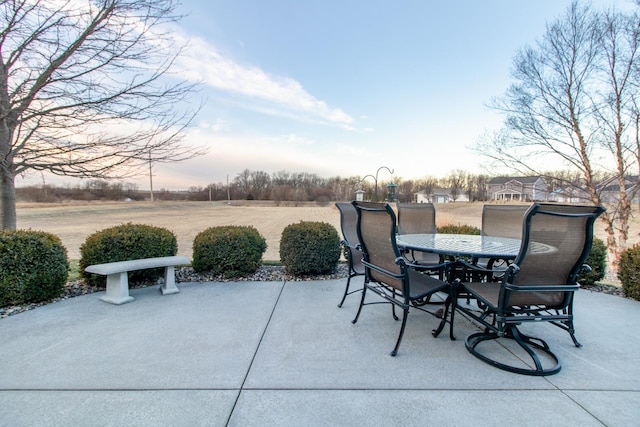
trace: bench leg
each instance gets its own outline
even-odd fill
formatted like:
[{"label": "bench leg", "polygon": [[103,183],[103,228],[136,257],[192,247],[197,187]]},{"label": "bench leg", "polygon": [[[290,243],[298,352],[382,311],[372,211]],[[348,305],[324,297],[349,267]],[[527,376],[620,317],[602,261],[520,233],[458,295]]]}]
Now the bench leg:
[{"label": "bench leg", "polygon": [[164,280],[164,284],[160,288],[163,295],[179,293],[179,289],[176,287],[175,280],[175,266],[167,266],[165,269]]},{"label": "bench leg", "polygon": [[120,305],[134,300],[134,298],[129,295],[128,282],[128,273],[124,272],[107,275],[107,284],[106,295],[100,298],[103,301],[113,304]]}]

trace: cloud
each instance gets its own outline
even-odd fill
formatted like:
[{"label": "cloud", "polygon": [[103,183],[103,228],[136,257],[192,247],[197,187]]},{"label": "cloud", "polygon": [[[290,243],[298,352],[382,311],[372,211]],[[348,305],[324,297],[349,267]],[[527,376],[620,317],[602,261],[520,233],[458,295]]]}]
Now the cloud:
[{"label": "cloud", "polygon": [[[193,37],[183,44],[188,46],[176,63],[180,75],[190,80],[201,82],[205,85],[223,91],[244,96],[253,104],[248,107],[269,114],[277,114],[301,120],[319,120],[326,123],[342,126],[347,126],[354,122],[353,118],[339,108],[332,107],[308,93],[299,82],[291,78],[271,75],[258,67],[242,65],[223,55],[205,39],[198,37]],[[261,101],[267,105],[255,105],[256,100]]]},{"label": "cloud", "polygon": [[227,120],[221,119],[217,119],[213,122],[206,120],[200,121],[199,127],[204,130],[210,131],[214,133],[224,132],[230,129],[230,122]]}]

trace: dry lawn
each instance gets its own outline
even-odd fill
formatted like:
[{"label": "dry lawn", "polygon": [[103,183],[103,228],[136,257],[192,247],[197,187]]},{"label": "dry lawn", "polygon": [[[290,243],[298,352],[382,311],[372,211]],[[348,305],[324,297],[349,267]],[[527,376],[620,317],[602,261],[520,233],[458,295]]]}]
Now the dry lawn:
[{"label": "dry lawn", "polygon": [[[79,248],[88,235],[105,228],[129,222],[146,224],[166,228],[174,232],[178,241],[178,254],[192,258],[192,243],[195,235],[209,227],[224,225],[252,225],[266,238],[268,247],[264,257],[266,261],[279,261],[279,243],[282,231],[287,225],[301,221],[322,221],[334,225],[339,232],[340,223],[339,212],[332,203],[325,206],[310,204],[302,206],[278,206],[261,203],[234,202],[230,205],[220,202],[124,202],[116,203],[18,204],[18,228],[47,231],[60,237],[67,250],[70,259],[80,259]],[[451,224],[466,224],[480,227],[482,203],[450,203],[436,205],[438,225]],[[634,220],[632,236],[640,231],[639,220]],[[595,233],[600,236],[604,236],[600,225]]]}]

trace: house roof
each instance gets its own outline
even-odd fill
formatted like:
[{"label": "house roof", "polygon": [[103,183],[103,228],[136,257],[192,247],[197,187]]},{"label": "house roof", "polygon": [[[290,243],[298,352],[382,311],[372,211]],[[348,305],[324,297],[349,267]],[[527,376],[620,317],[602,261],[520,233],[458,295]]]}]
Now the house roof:
[{"label": "house roof", "polygon": [[525,184],[532,184],[543,178],[540,176],[522,176],[520,177],[496,177],[489,180],[487,184],[504,184],[511,181],[516,181]]}]

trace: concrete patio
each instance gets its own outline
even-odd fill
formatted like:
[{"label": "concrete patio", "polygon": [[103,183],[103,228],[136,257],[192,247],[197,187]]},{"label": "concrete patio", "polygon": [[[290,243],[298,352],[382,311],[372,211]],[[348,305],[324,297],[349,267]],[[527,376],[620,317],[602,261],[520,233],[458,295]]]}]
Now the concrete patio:
[{"label": "concrete patio", "polygon": [[417,310],[412,311],[398,357],[389,356],[401,324],[392,320],[388,305],[366,306],[357,325],[351,324],[360,296],[350,296],[342,309],[337,307],[345,280],[303,282],[180,283],[180,294],[162,296],[157,287],[131,290],[134,302],[118,306],[99,301],[100,293],[65,300],[0,320],[0,426],[265,426],[482,425],[628,426],[637,424],[640,413],[640,302],[583,290],[576,294],[575,308],[577,335],[584,347],[575,348],[566,332],[547,324],[532,324],[534,335],[544,337],[563,362],[561,373],[547,377],[530,377],[504,372],[479,361],[466,351],[463,338],[477,328],[461,316],[457,316],[455,328],[458,341],[450,341],[446,333],[434,339],[430,332],[438,320]]}]

